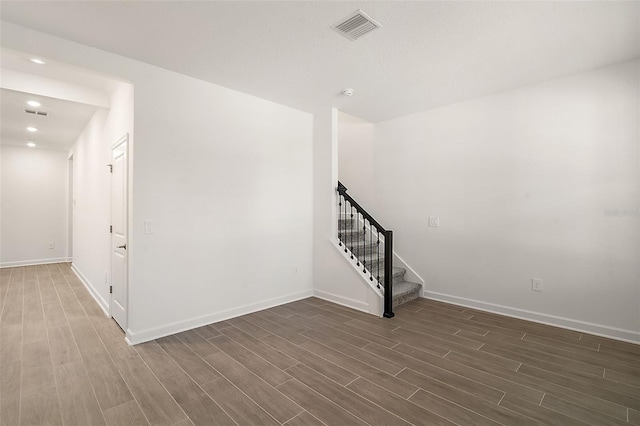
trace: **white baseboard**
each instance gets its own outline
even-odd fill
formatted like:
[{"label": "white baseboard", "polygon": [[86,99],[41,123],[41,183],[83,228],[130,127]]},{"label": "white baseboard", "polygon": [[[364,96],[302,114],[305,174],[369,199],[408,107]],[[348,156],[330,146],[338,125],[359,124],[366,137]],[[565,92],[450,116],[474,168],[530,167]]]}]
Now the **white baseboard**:
[{"label": "white baseboard", "polygon": [[169,324],[159,327],[138,332],[134,332],[129,329],[126,332],[126,340],[128,344],[133,345],[142,343],[210,324],[284,304],[313,296],[313,292],[311,289],[305,291],[291,294],[237,307],[223,311],[209,314],[187,320]]},{"label": "white baseboard", "polygon": [[103,298],[101,296],[86,277],[78,270],[75,264],[71,264],[71,269],[80,280],[87,289],[97,303],[104,312],[107,317],[109,317],[109,303]]},{"label": "white baseboard", "polygon": [[25,266],[31,266],[47,264],[62,263],[67,263],[72,261],[72,259],[65,257],[63,258],[54,258],[42,259],[30,260],[18,261],[0,262],[0,269],[5,268]]},{"label": "white baseboard", "polygon": [[425,291],[424,298],[435,300],[507,316],[553,326],[559,327],[609,338],[633,343],[640,344],[640,332],[612,327],[588,322],[531,311],[470,299],[435,292]]},{"label": "white baseboard", "polygon": [[314,290],[313,293],[314,296],[319,298],[325,300],[366,313],[370,313],[369,304],[359,300],[349,298],[332,293],[320,290]]}]

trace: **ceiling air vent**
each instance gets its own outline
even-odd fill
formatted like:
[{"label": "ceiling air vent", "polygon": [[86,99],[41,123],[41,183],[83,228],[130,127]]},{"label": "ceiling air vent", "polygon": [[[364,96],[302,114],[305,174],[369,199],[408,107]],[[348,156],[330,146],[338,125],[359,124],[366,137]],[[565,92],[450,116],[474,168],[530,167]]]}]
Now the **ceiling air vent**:
[{"label": "ceiling air vent", "polygon": [[381,27],[382,26],[361,10],[358,10],[334,25],[331,28],[347,38],[354,41],[366,34]]},{"label": "ceiling air vent", "polygon": [[24,112],[26,113],[35,115],[40,116],[48,116],[48,113],[44,111],[35,110],[31,109],[26,109],[25,107]]}]

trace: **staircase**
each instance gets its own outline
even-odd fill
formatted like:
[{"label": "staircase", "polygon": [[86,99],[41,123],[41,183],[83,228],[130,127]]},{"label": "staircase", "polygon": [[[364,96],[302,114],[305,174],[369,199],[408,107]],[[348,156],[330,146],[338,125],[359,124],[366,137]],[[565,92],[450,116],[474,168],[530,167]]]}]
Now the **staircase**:
[{"label": "staircase", "polygon": [[[351,213],[342,214],[338,222],[338,229],[339,239],[342,244],[341,248],[352,257],[355,266],[359,268],[378,289],[384,292],[385,275],[384,256],[385,243],[383,234],[367,225],[363,218],[357,217],[351,218]],[[398,306],[420,297],[421,284],[405,281],[406,269],[398,267],[392,267],[392,307]]]}]

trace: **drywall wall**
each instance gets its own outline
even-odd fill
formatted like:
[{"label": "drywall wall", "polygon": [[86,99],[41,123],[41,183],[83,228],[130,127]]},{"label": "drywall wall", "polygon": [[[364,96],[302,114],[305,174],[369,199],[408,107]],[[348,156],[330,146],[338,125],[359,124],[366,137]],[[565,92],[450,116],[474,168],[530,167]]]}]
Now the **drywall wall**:
[{"label": "drywall wall", "polygon": [[109,310],[110,262],[109,254],[110,236],[108,231],[110,223],[110,202],[111,177],[107,164],[111,164],[110,147],[124,135],[133,133],[133,87],[126,83],[118,83],[110,97],[110,109],[101,109],[95,112],[72,148],[74,185],[73,190],[73,267],[105,311]]},{"label": "drywall wall", "polygon": [[[374,131],[373,165],[375,170],[376,212],[395,231],[395,250],[426,280],[426,296],[631,340],[640,341],[639,214],[639,61],[633,61],[376,124]],[[531,278],[542,278],[543,292],[532,292]],[[440,217],[440,228],[427,227],[428,216]]]},{"label": "drywall wall", "polygon": [[[67,220],[68,186],[69,188],[67,152],[24,147],[2,146],[0,150],[0,212],[1,224],[0,267],[68,261],[68,224]],[[48,247],[53,242],[53,248]]]},{"label": "drywall wall", "polygon": [[[130,342],[136,343],[312,294],[313,182],[313,115],[299,111],[202,81],[8,23],[2,23],[2,43],[6,47],[94,70],[130,81],[135,91],[133,136],[130,148],[131,174],[128,254],[130,267],[129,284],[129,313],[127,335]],[[144,221],[153,221],[154,234],[145,234]]]},{"label": "drywall wall", "polygon": [[338,180],[348,188],[348,193],[355,199],[368,211],[374,207],[374,197],[375,191],[373,185],[373,140],[374,124],[363,119],[339,112],[337,121],[338,133]]},{"label": "drywall wall", "polygon": [[[133,265],[129,298],[137,302],[133,310],[134,326],[143,333],[165,323],[168,330],[185,319],[208,323],[290,300],[310,296],[312,289],[312,135],[313,117],[309,114],[178,74],[152,68],[153,84],[135,83],[135,131],[133,199]],[[144,234],[144,220],[153,222],[155,234]]]},{"label": "drywall wall", "polygon": [[316,296],[337,303],[377,315],[382,314],[380,297],[372,290],[366,280],[352,262],[338,249],[337,232],[338,211],[337,206],[338,156],[339,112],[335,109],[328,108],[315,112],[314,117],[313,159],[314,167],[313,196],[314,200],[313,245],[313,289]]},{"label": "drywall wall", "polygon": [[72,224],[72,244],[73,250],[72,267],[84,282],[105,312],[109,312],[108,281],[109,262],[108,255],[108,236],[105,232],[109,225],[109,175],[106,166],[108,159],[102,132],[110,110],[99,109],[95,112],[69,152],[73,157],[73,178],[71,216]]}]

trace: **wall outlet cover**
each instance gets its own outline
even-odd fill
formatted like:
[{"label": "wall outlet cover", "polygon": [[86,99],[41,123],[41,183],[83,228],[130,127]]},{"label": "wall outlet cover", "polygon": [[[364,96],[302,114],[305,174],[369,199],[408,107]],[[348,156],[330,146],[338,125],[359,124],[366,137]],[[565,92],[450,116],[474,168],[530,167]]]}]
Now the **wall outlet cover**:
[{"label": "wall outlet cover", "polygon": [[541,292],[543,288],[542,287],[542,280],[537,278],[533,278],[532,281],[532,291],[536,291]]}]

